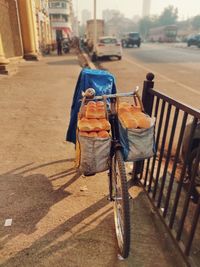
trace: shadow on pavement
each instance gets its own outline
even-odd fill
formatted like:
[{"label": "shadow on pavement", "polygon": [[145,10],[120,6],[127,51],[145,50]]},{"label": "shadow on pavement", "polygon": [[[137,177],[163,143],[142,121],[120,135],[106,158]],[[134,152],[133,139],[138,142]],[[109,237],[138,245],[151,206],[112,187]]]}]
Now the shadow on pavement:
[{"label": "shadow on pavement", "polygon": [[[8,260],[3,265],[4,267],[13,266],[42,266],[53,266],[54,263],[57,266],[94,266],[94,258],[102,255],[102,263],[106,261],[110,260],[110,252],[106,248],[112,246],[112,254],[115,258],[116,243],[115,242],[113,228],[107,233],[105,230],[113,219],[113,215],[109,213],[112,208],[107,208],[105,212],[101,212],[93,221],[86,224],[83,221],[98,211],[105,207],[109,203],[106,197],[104,197],[97,202],[70,218],[60,225],[37,240],[28,248],[24,249]],[[98,226],[92,224],[97,218],[103,216],[103,215],[107,217]],[[78,230],[73,232],[73,228],[78,225],[82,226]],[[94,229],[87,231],[84,230],[89,227]],[[65,237],[65,234],[70,234],[70,237]],[[105,266],[107,265],[97,265],[95,266]],[[112,264],[107,266],[113,266]]]},{"label": "shadow on pavement", "polygon": [[66,60],[61,60],[57,61],[47,62],[48,65],[75,65],[79,64],[78,61],[79,60],[68,59],[64,59]]},{"label": "shadow on pavement", "polygon": [[[37,170],[41,168],[55,164],[71,161],[73,159],[66,159],[40,165],[30,168],[30,166],[34,163],[26,164],[0,175],[0,225],[1,223],[0,232],[0,241],[1,239],[0,249],[9,241],[22,233],[28,235],[37,230],[36,225],[49,211],[51,207],[71,194],[65,190],[81,176],[74,168],[70,168],[63,172],[57,173],[48,177],[40,173],[32,174],[28,173],[31,171]],[[55,190],[52,185],[51,180],[58,179],[61,177],[66,177],[70,175],[74,175],[70,179]],[[4,227],[5,220],[11,218],[13,219],[12,228],[8,227]],[[23,170],[23,169],[29,166],[29,169]]]},{"label": "shadow on pavement", "polygon": [[164,233],[157,218],[153,215],[149,209],[149,204],[145,199],[145,195],[141,191],[132,202],[131,223],[132,230],[131,235],[131,248],[130,255],[126,260],[120,261],[117,256],[118,251],[114,228],[113,211],[106,197],[102,198],[97,202],[73,216],[37,240],[28,248],[24,249],[8,260],[2,265],[6,267],[33,266],[86,267],[92,266],[103,267],[148,267],[152,266],[157,267],[182,267],[184,266],[174,251],[174,247]]}]

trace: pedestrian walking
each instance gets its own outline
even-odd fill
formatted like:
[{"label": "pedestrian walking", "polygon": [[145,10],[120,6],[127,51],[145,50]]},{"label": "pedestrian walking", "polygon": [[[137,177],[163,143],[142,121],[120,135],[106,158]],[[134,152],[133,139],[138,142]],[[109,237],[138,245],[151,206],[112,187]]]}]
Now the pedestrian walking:
[{"label": "pedestrian walking", "polygon": [[59,36],[57,39],[57,55],[62,55],[62,40]]}]

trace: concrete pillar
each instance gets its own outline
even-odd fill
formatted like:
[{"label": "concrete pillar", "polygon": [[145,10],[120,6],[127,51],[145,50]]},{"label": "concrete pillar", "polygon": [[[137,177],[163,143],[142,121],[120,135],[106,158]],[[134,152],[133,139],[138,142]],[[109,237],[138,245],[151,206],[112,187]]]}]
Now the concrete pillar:
[{"label": "concrete pillar", "polygon": [[0,74],[8,74],[8,72],[6,68],[6,67],[9,63],[9,60],[5,57],[5,53],[4,52],[2,40],[1,33],[0,34]]},{"label": "concrete pillar", "polygon": [[35,33],[35,27],[33,17],[33,12],[32,5],[30,0],[18,0],[18,6],[20,21],[21,25],[22,37],[24,52],[24,58],[28,60],[37,60],[38,55],[37,54],[36,41],[35,43],[36,38]]},{"label": "concrete pillar", "polygon": [[31,8],[32,10],[31,15],[33,23],[33,35],[35,43],[35,46],[36,52],[39,52],[39,39],[37,27],[36,14],[36,9],[35,2],[33,1],[31,1],[32,5],[31,3]]}]

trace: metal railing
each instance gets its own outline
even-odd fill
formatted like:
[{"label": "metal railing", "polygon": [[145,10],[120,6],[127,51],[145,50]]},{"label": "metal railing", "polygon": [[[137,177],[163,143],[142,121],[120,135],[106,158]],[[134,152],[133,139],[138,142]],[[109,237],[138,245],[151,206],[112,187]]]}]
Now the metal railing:
[{"label": "metal railing", "polygon": [[[142,101],[147,113],[156,118],[155,135],[155,143],[157,152],[153,158],[140,162],[136,164],[136,172],[139,176],[140,182],[159,216],[164,223],[171,236],[179,248],[188,264],[191,266],[200,266],[200,226],[198,222],[200,210],[200,203],[199,190],[195,180],[199,171],[200,153],[200,142],[195,136],[200,118],[200,111],[192,108],[169,97],[153,89],[154,85],[154,75],[149,73],[143,87]],[[188,126],[189,121],[193,122]],[[193,152],[195,149],[195,157]]]}]

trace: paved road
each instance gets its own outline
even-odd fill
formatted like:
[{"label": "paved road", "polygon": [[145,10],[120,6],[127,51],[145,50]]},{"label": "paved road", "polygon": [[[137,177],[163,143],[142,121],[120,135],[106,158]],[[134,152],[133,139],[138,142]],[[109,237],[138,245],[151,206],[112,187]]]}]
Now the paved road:
[{"label": "paved road", "polygon": [[199,86],[200,80],[200,49],[193,47],[188,48],[185,46],[178,47],[174,45],[166,44],[142,44],[141,48],[127,48],[123,50],[123,61],[107,61],[101,62],[102,66],[116,75],[120,90],[126,91],[131,89],[135,84],[139,84],[141,86],[147,72],[153,72],[155,75],[155,88],[160,90],[165,93],[180,101],[190,105],[196,108],[200,108],[200,90]]}]

